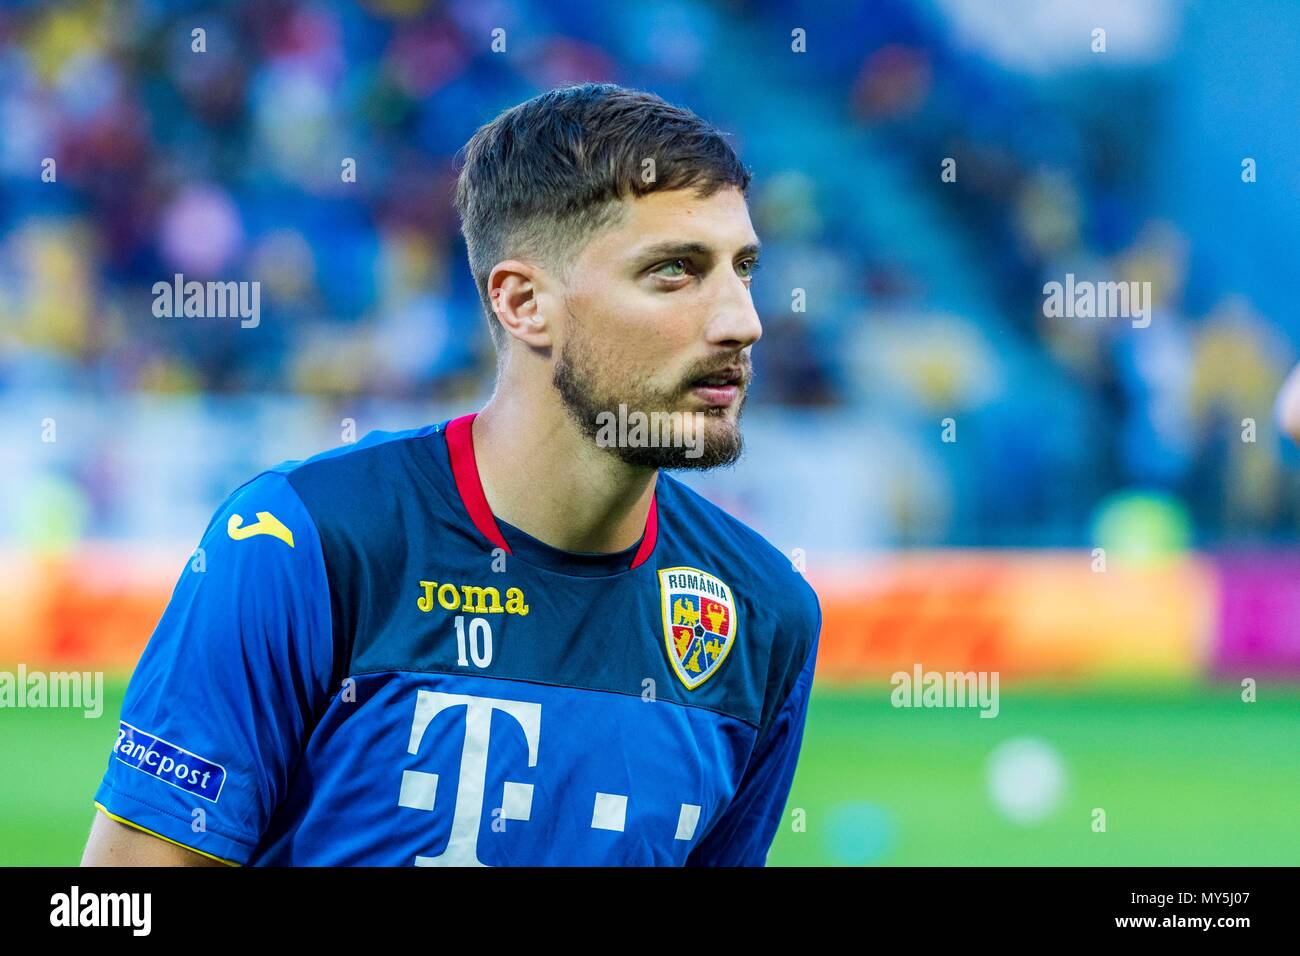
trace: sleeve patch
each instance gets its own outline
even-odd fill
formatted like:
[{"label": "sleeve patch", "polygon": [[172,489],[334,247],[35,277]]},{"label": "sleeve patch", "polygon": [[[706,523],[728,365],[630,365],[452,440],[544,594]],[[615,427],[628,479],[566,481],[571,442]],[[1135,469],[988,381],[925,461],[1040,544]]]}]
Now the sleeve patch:
[{"label": "sleeve patch", "polygon": [[214,803],[218,800],[227,775],[224,767],[121,721],[119,731],[113,750],[116,759],[165,783]]}]

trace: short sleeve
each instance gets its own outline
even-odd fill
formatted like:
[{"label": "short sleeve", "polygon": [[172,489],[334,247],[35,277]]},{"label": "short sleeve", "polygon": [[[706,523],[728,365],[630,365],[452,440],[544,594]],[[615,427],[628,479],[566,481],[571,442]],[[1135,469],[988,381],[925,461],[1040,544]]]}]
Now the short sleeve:
[{"label": "short sleeve", "polygon": [[108,816],[225,862],[247,863],[282,798],[315,718],[329,698],[333,661],[329,593],[320,539],[310,515],[283,473],[268,471],[236,490],[218,511],[185,568],[128,685],[116,739],[94,803]]},{"label": "short sleeve", "polygon": [[756,747],[733,798],[721,817],[687,859],[687,866],[763,866],[781,820],[790,791],[801,747],[820,636],[820,612],[818,608],[817,620],[807,657],[793,685],[765,737]]}]

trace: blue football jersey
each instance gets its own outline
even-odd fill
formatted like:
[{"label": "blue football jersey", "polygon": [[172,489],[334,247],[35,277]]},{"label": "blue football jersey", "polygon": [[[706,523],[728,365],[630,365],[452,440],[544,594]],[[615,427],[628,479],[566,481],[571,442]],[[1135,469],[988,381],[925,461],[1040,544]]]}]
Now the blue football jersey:
[{"label": "blue football jersey", "polygon": [[264,472],[235,491],[219,509],[174,591],[127,688],[119,729],[95,803],[111,817],[228,863],[260,865],[762,865],[783,815],[802,739],[821,623],[817,597],[789,560],[755,532],[661,471],[642,540],[621,554],[586,554],[558,550],[495,518],[484,496],[474,457],[470,416],[414,430],[371,434],[360,442]]}]

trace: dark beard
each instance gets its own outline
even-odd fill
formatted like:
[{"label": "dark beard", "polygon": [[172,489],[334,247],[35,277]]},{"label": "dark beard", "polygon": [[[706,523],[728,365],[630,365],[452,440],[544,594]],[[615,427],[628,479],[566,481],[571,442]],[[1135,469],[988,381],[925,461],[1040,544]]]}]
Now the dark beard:
[{"label": "dark beard", "polygon": [[[742,396],[735,423],[722,428],[705,428],[702,435],[695,436],[696,449],[686,446],[623,445],[597,446],[613,454],[626,464],[649,469],[690,470],[707,470],[736,463],[743,451],[743,440],[738,422],[747,397],[747,390]],[[562,348],[555,364],[553,383],[571,416],[584,435],[595,442],[601,430],[600,418],[601,414],[617,416],[621,403],[627,409],[649,414],[653,411],[667,411],[660,402],[657,408],[637,394],[617,398],[596,395],[594,371],[588,363],[574,355],[570,339]],[[725,409],[703,411],[704,421],[725,416]],[[698,456],[690,457],[687,452],[700,451]],[[679,412],[684,417],[693,413]]]}]

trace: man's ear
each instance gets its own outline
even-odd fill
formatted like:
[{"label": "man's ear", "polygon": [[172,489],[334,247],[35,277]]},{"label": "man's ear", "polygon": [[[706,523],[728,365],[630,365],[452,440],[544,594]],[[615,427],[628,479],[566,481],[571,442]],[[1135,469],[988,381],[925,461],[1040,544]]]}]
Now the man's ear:
[{"label": "man's ear", "polygon": [[534,348],[549,348],[552,344],[551,331],[547,318],[540,310],[538,292],[539,270],[536,266],[517,260],[504,260],[494,267],[488,278],[488,295],[497,319],[511,336]]}]

